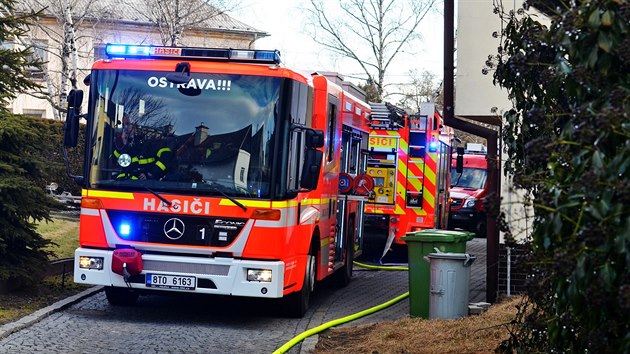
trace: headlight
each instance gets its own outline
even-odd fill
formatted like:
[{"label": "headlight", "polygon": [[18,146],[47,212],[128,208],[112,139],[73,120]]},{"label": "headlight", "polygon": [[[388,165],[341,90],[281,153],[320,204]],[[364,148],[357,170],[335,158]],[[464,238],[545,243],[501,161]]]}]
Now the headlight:
[{"label": "headlight", "polygon": [[474,207],[477,200],[477,198],[472,197],[468,197],[470,198],[467,198],[464,204],[464,207],[469,208],[470,208]]},{"label": "headlight", "polygon": [[82,269],[91,269],[102,270],[103,268],[104,258],[102,257],[96,257],[80,256],[79,261],[79,267]]},{"label": "headlight", "polygon": [[249,281],[262,282],[271,282],[272,280],[272,270],[266,269],[247,269],[247,280]]}]

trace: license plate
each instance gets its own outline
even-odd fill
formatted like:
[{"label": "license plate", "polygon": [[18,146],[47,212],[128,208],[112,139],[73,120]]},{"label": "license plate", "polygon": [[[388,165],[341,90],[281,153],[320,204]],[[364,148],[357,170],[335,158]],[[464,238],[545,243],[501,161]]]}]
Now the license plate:
[{"label": "license plate", "polygon": [[188,276],[167,275],[161,274],[147,274],[145,279],[147,287],[167,289],[186,290],[194,290],[196,287],[196,277]]}]

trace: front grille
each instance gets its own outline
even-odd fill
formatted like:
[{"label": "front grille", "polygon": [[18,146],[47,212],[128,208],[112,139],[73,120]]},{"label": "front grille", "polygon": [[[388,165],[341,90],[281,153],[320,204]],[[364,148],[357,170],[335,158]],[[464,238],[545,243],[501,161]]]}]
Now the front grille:
[{"label": "front grille", "polygon": [[214,275],[227,276],[229,271],[229,265],[203,264],[176,262],[169,262],[149,260],[145,260],[143,263],[143,267],[145,270],[171,272],[176,273],[199,274]]},{"label": "front grille", "polygon": [[458,209],[462,207],[463,203],[463,199],[452,199],[451,206],[451,208],[456,209]]},{"label": "front grille", "polygon": [[236,239],[247,223],[247,219],[182,215],[114,210],[106,210],[114,229],[122,239],[129,241],[185,245],[223,247],[229,246]]}]

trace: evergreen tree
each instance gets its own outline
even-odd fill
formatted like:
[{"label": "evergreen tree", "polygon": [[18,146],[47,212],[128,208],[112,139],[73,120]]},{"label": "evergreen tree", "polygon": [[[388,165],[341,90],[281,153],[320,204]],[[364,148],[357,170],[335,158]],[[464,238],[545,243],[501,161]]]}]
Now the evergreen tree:
[{"label": "evergreen tree", "polygon": [[40,67],[42,63],[32,57],[32,47],[26,47],[12,46],[16,38],[25,34],[28,30],[28,23],[35,18],[37,14],[15,15],[15,0],[0,0],[0,46],[0,79],[0,112],[8,112],[7,105],[19,93],[38,87],[36,83],[30,80],[28,76],[27,68],[32,67]]},{"label": "evergreen tree", "polygon": [[42,180],[48,161],[41,141],[47,136],[44,124],[30,118],[18,116],[5,112],[0,112],[0,278],[25,283],[35,280],[47,263],[50,252],[42,249],[51,243],[36,232],[35,223],[43,220],[50,221],[49,212],[58,204],[45,193]]},{"label": "evergreen tree", "polygon": [[[42,177],[48,163],[45,152],[46,145],[42,143],[48,135],[44,125],[37,121],[9,113],[6,104],[18,94],[37,85],[28,80],[26,68],[38,64],[29,59],[30,49],[9,49],[5,46],[0,49],[0,280],[7,280],[21,284],[30,282],[36,279],[47,262],[50,252],[42,249],[51,243],[36,232],[35,223],[44,220],[49,220],[49,211],[58,204],[45,194]],[[33,15],[17,16],[12,15],[15,1],[9,0],[0,0],[0,41],[6,44],[24,33]]]}]

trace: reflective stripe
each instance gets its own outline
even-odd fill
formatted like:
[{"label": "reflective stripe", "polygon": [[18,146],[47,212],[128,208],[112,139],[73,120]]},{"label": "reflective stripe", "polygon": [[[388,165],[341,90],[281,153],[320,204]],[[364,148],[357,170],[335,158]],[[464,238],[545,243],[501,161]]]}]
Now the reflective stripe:
[{"label": "reflective stripe", "polygon": [[132,180],[138,180],[139,178],[135,176],[130,174],[131,173],[126,173],[122,172],[124,173],[120,173],[115,177],[118,178],[128,178]]},{"label": "reflective stripe", "polygon": [[117,159],[121,154],[119,151],[115,150],[114,149],[113,154]]},{"label": "reflective stripe", "polygon": [[136,160],[140,165],[153,163],[155,160],[155,158],[150,157],[152,158],[139,159],[134,157],[132,160],[133,163],[135,158]]},{"label": "reflective stripe", "polygon": [[154,163],[158,167],[163,171],[167,170],[166,169],[166,167],[162,162],[158,161]]},{"label": "reflective stripe", "polygon": [[[245,206],[250,207],[269,208],[271,204],[269,201],[244,200],[237,199],[239,202]],[[228,199],[221,199],[219,205],[227,205],[232,206],[235,204],[232,202]]]},{"label": "reflective stripe", "polygon": [[171,149],[167,147],[163,148],[162,148],[158,150],[157,154],[156,154],[158,158],[162,156],[160,155],[164,152],[171,152]]},{"label": "reflective stripe", "polygon": [[132,200],[135,198],[134,197],[133,193],[125,192],[104,191],[100,190],[88,190],[86,194],[90,197],[112,198],[121,199],[127,199]]}]

